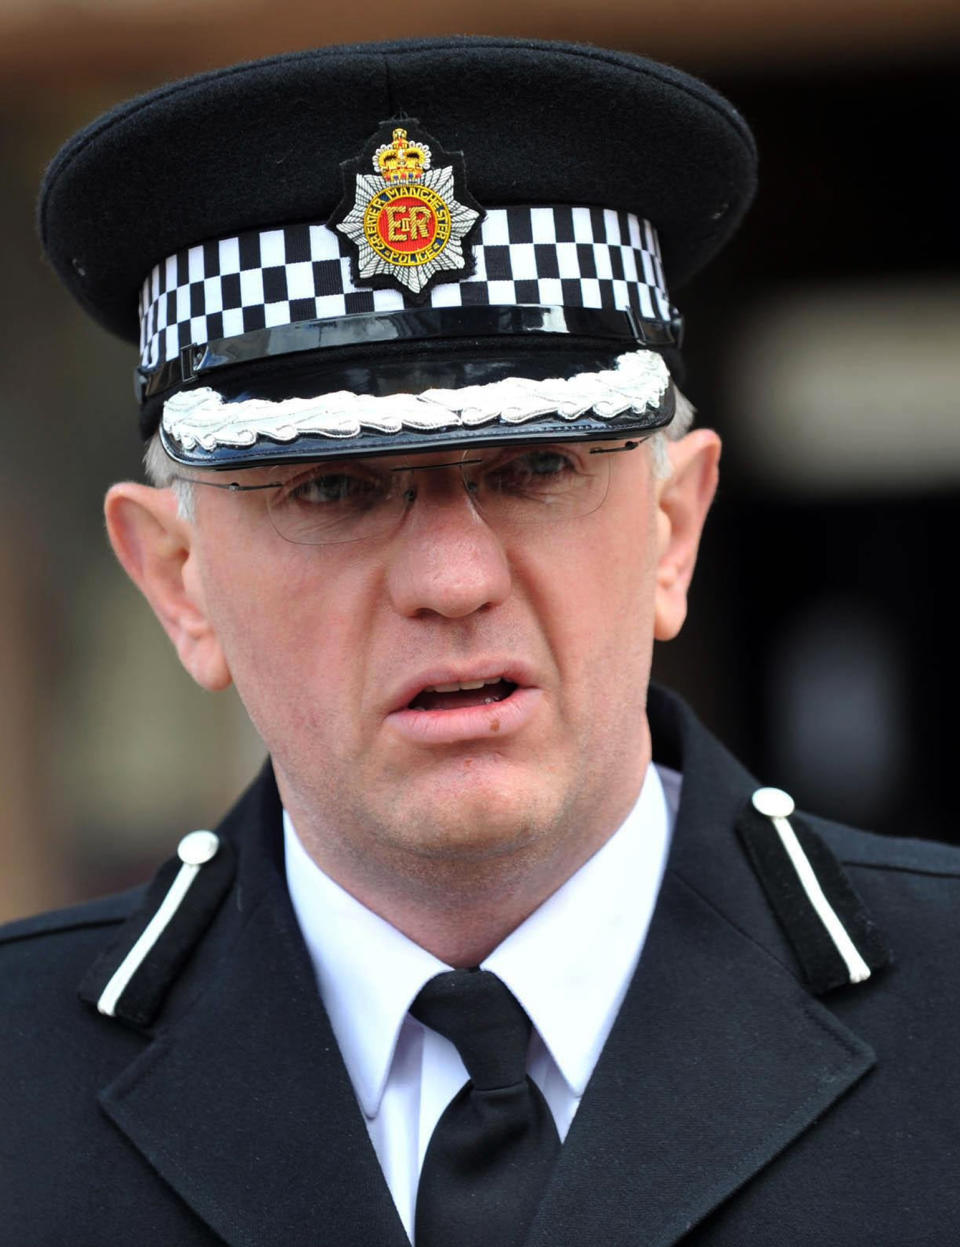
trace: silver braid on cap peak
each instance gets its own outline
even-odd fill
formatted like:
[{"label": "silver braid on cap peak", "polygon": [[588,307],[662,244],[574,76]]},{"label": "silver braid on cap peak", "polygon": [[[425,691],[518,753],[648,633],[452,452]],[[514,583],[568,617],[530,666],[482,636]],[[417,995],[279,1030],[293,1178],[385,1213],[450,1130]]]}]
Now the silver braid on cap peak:
[{"label": "silver braid on cap peak", "polygon": [[653,351],[636,351],[619,356],[614,369],[581,373],[569,378],[531,379],[518,377],[457,389],[434,389],[418,394],[375,396],[339,391],[311,398],[226,400],[207,386],[175,393],[163,404],[162,431],[186,451],[253,446],[261,437],[287,443],[306,435],[348,440],[367,430],[387,434],[408,430],[427,432],[453,428],[475,428],[493,423],[518,426],[549,415],[569,424],[588,414],[611,420],[629,413],[639,414],[659,406],[671,385],[670,374],[662,357]]}]

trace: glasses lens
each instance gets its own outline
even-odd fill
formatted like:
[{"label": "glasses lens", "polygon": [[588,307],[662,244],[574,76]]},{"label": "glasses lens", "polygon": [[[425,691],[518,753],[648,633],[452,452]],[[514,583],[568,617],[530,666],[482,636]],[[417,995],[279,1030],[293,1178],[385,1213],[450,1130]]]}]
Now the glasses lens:
[{"label": "glasses lens", "polygon": [[492,525],[533,524],[586,516],[598,508],[606,496],[610,472],[610,455],[593,455],[587,445],[560,444],[555,446],[513,447],[470,462],[475,456],[464,455],[463,473],[467,488],[479,510]]},{"label": "glasses lens", "polygon": [[602,505],[608,489],[611,453],[593,451],[585,444],[509,447],[494,451],[464,451],[461,457],[434,464],[398,464],[392,460],[348,460],[316,463],[280,484],[267,502],[271,523],[282,538],[298,544],[317,545],[359,541],[389,534],[398,527],[406,510],[432,487],[428,478],[435,473],[459,469],[464,488],[477,510],[493,528],[542,523],[588,515]]},{"label": "glasses lens", "polygon": [[371,461],[347,461],[313,464],[277,488],[267,505],[271,521],[279,536],[298,544],[331,544],[369,539],[386,533],[398,522],[410,500],[406,473],[398,473]]}]

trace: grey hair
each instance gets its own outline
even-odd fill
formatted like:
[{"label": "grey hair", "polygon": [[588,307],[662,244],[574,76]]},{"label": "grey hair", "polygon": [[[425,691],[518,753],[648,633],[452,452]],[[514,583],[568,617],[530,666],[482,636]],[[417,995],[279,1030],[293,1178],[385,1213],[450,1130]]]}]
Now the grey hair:
[{"label": "grey hair", "polygon": [[158,488],[172,488],[178,502],[178,512],[181,518],[192,522],[195,517],[195,492],[190,481],[178,475],[179,466],[166,454],[162,444],[159,432],[155,432],[146,444],[143,458],[145,474],[149,483]]},{"label": "grey hair", "polygon": [[657,431],[649,441],[654,474],[657,479],[668,479],[672,470],[667,450],[667,441],[679,441],[688,433],[695,419],[696,410],[688,398],[674,384],[675,404],[675,413],[672,421],[665,429]]},{"label": "grey hair", "polygon": [[[168,457],[162,446],[159,433],[154,433],[146,445],[144,456],[145,473],[149,483],[158,488],[172,488],[178,501],[178,510],[180,517],[192,522],[195,516],[195,494],[191,481],[178,475],[178,465]],[[667,429],[657,431],[649,440],[654,475],[659,479],[667,479],[672,471],[667,450],[667,442],[681,439],[689,430],[695,417],[695,407],[678,388],[674,386],[675,398],[675,415]]]}]

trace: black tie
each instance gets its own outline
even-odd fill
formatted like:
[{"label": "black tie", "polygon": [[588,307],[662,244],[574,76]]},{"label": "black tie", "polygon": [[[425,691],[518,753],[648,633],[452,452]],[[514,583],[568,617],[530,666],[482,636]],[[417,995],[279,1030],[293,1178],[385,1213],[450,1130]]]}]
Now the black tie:
[{"label": "black tie", "polygon": [[430,1139],[419,1182],[415,1223],[415,1247],[522,1247],[561,1148],[553,1117],[539,1089],[525,1073],[531,1022],[507,987],[491,971],[457,970],[437,975],[425,985],[409,1010],[414,1017],[455,1044],[471,1079],[446,1107]]}]

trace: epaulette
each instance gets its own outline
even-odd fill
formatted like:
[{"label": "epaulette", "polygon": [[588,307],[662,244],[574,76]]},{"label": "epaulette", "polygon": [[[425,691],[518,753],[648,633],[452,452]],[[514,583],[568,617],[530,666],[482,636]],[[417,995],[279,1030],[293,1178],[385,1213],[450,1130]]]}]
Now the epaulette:
[{"label": "epaulette", "polygon": [[166,994],[217,911],[232,882],[235,870],[235,857],[229,842],[208,830],[196,830],[184,836],[179,843],[176,857],[164,863],[147,892],[143,906],[125,922],[116,941],[101,955],[84,978],[79,989],[80,998],[105,1016],[114,1017],[138,1029],[150,1026],[159,1013]]},{"label": "epaulette", "polygon": [[795,816],[794,800],[782,789],[766,787],[755,790],[737,822],[737,831],[773,911],[799,963],[805,981],[814,994],[820,995],[838,988],[864,982],[892,960],[888,945],[834,854],[819,835]]}]

